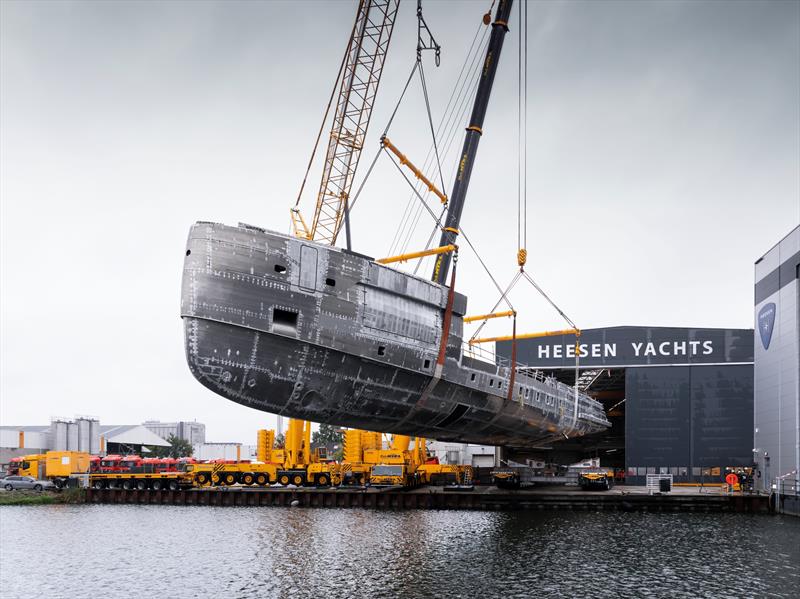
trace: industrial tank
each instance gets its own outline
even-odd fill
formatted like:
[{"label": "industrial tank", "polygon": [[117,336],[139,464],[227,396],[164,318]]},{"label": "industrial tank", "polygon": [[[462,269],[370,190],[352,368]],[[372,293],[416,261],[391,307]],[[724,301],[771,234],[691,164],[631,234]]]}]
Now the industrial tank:
[{"label": "industrial tank", "polygon": [[68,422],[61,420],[56,420],[51,423],[52,445],[52,450],[59,451],[67,451],[67,430]]},{"label": "industrial tank", "polygon": [[90,452],[90,421],[85,418],[76,418],[77,432],[77,446],[76,450],[82,452]]},{"label": "industrial tank", "polygon": [[78,425],[74,422],[66,423],[67,431],[67,445],[66,449],[69,451],[78,451]]},{"label": "industrial tank", "polygon": [[91,454],[96,455],[100,453],[100,426],[99,421],[95,419],[89,420],[90,430],[90,446],[88,450]]}]

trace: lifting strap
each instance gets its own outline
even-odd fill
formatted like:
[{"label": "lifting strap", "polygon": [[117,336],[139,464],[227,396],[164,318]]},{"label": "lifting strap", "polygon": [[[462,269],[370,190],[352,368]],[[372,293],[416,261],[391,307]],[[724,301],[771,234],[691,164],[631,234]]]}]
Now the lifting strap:
[{"label": "lifting strap", "polygon": [[446,349],[450,331],[453,311],[455,291],[456,274],[458,258],[458,254],[456,251],[453,256],[453,267],[451,273],[451,277],[445,311],[443,317],[442,334],[439,351],[434,369],[434,374],[421,394],[419,399],[415,405],[409,412],[407,416],[398,423],[399,426],[404,424],[421,410],[424,408],[431,393],[438,383],[441,378],[446,356]]},{"label": "lifting strap", "polygon": [[[512,340],[511,363],[510,367],[511,371],[507,398],[510,402],[513,398],[513,392],[515,383],[516,365],[517,346],[516,333],[516,311],[513,315],[512,334]],[[522,397],[520,393],[520,404],[522,404]]]},{"label": "lifting strap", "polygon": [[458,252],[454,253],[453,266],[447,302],[443,321],[442,334],[442,338],[434,376],[438,379],[441,375],[441,371],[445,361],[446,347],[451,325],[454,300],[457,263]]}]

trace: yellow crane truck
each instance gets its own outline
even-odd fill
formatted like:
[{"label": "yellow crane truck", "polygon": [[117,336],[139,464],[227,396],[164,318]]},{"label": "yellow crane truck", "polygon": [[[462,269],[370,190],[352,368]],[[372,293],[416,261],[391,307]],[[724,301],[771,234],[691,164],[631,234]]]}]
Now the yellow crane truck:
[{"label": "yellow crane truck", "polygon": [[411,437],[403,435],[393,435],[391,443],[391,448],[387,450],[368,450],[364,452],[364,461],[371,464],[369,483],[372,486],[392,486],[415,487],[427,482],[423,472],[419,468],[426,458],[425,439],[419,437],[415,439],[414,449],[410,451]]},{"label": "yellow crane truck", "polygon": [[415,438],[413,449],[411,447],[411,437],[402,435],[393,435],[390,449],[383,449],[383,439],[381,433],[352,429],[344,431],[343,440],[344,447],[342,469],[343,481],[376,486],[397,486],[410,487],[447,480],[460,485],[472,483],[473,473],[471,466],[426,463],[427,455],[426,440],[420,437]]},{"label": "yellow crane truck", "polygon": [[31,454],[23,457],[19,462],[18,475],[50,480],[59,488],[66,486],[69,480],[83,477],[88,485],[95,489],[112,488],[137,489],[171,490],[192,486],[193,482],[192,478],[180,472],[146,472],[135,469],[127,469],[116,471],[103,471],[100,458],[85,452],[71,451],[49,451],[43,454]]},{"label": "yellow crane truck", "polygon": [[77,475],[83,475],[89,473],[90,469],[91,457],[89,453],[73,451],[49,451],[43,454],[30,454],[22,457],[19,463],[18,475],[23,476],[28,476],[40,479],[46,479],[51,481],[59,488],[65,487],[69,479]]},{"label": "yellow crane truck", "polygon": [[318,451],[312,452],[310,447],[311,429],[311,422],[295,419],[290,419],[285,438],[284,448],[278,449],[274,447],[275,432],[271,430],[258,430],[257,462],[225,462],[190,464],[186,465],[186,472],[191,474],[198,486],[228,486],[236,484],[264,486],[277,483],[285,486],[291,484],[298,486],[326,486],[339,483],[341,478],[339,465],[326,460],[324,455]]}]

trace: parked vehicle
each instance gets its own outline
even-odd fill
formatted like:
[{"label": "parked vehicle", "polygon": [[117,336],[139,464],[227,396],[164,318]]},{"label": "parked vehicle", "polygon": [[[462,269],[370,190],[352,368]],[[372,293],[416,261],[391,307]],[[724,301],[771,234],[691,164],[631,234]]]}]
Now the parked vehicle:
[{"label": "parked vehicle", "polygon": [[11,475],[6,477],[2,481],[3,487],[8,491],[19,489],[32,489],[36,491],[41,491],[45,489],[51,489],[56,487],[51,481],[47,480],[38,479],[28,476]]},{"label": "parked vehicle", "polygon": [[92,467],[91,456],[87,452],[67,451],[49,451],[43,454],[32,454],[20,457],[20,461],[15,463],[16,470],[13,474],[24,477],[31,477],[41,480],[49,480],[57,487],[61,488],[67,485],[70,478],[74,475],[88,473]]}]

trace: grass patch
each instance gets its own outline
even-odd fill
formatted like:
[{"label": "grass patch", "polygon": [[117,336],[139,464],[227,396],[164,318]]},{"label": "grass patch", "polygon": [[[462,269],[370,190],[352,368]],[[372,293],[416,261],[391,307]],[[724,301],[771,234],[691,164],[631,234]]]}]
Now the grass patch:
[{"label": "grass patch", "polygon": [[85,490],[81,488],[70,488],[59,491],[44,491],[40,492],[24,490],[19,490],[0,492],[0,506],[5,505],[40,505],[63,504],[76,504],[85,502]]}]

